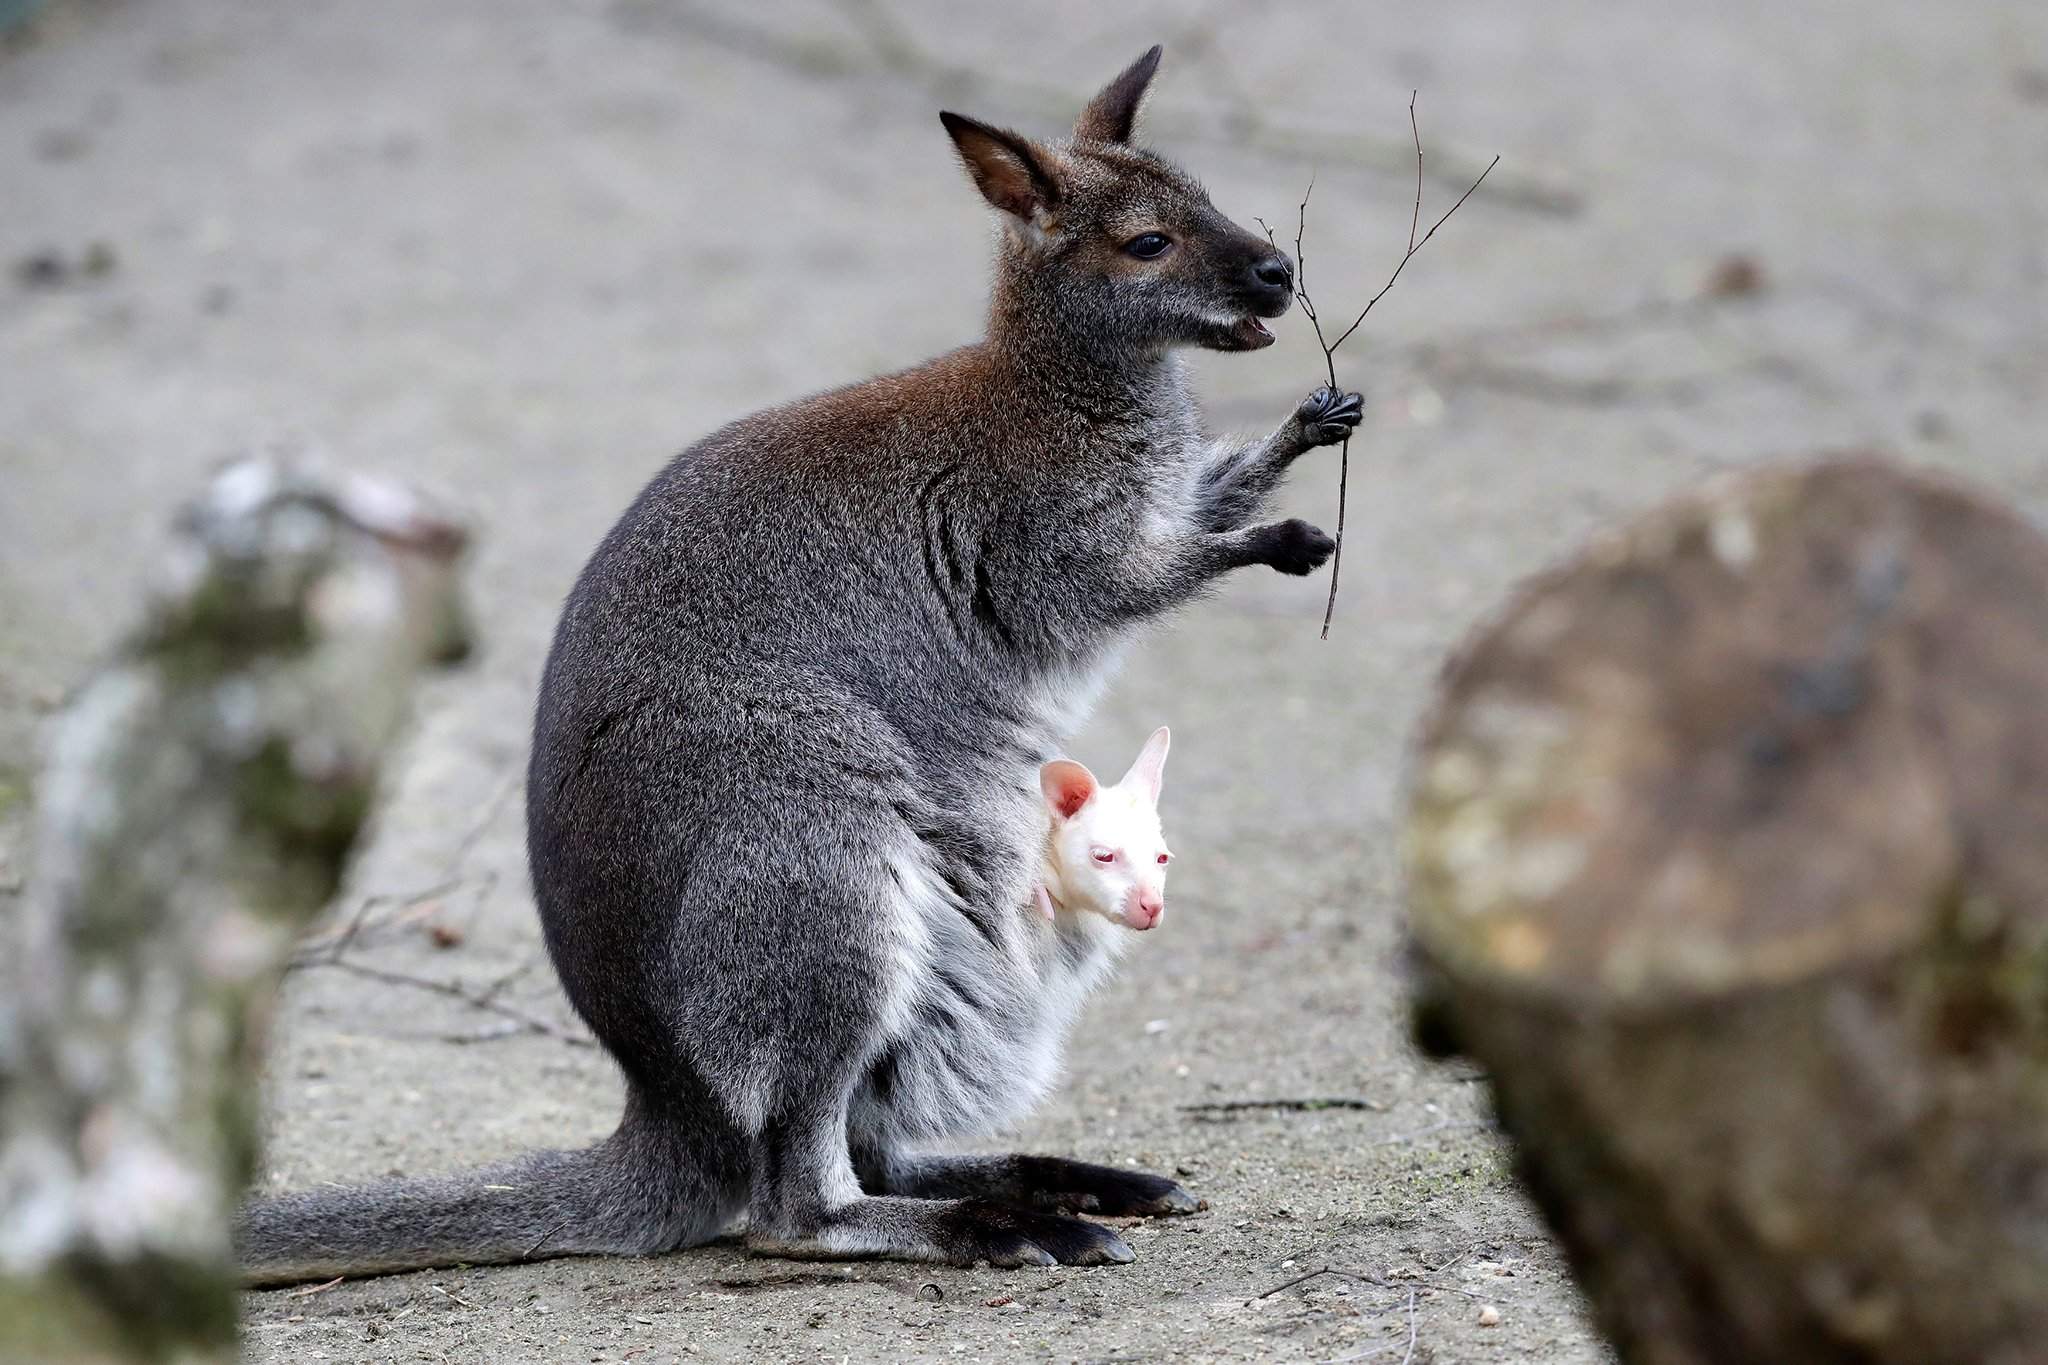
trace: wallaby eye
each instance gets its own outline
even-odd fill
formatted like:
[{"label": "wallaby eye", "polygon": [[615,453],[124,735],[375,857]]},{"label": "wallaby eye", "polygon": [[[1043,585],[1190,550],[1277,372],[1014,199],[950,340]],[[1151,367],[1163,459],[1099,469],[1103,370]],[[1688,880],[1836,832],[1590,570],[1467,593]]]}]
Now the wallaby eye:
[{"label": "wallaby eye", "polygon": [[1169,863],[1171,856],[1168,852],[1160,852],[1157,857],[1157,863],[1163,866]]},{"label": "wallaby eye", "polygon": [[1091,849],[1091,855],[1094,861],[1101,864],[1109,864],[1114,862],[1116,855],[1114,850],[1099,846]]},{"label": "wallaby eye", "polygon": [[1164,254],[1172,244],[1171,240],[1163,234],[1156,232],[1148,232],[1137,237],[1126,243],[1124,248],[1128,254],[1139,259],[1148,260],[1155,259]]}]

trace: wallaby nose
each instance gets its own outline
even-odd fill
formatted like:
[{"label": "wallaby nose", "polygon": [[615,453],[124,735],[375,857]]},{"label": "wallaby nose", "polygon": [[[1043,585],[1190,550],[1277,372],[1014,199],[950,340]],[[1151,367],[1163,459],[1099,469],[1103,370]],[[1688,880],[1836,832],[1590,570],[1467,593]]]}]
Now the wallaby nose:
[{"label": "wallaby nose", "polygon": [[1291,289],[1294,277],[1293,265],[1285,255],[1277,254],[1259,261],[1253,268],[1253,277],[1261,284],[1272,289]]}]

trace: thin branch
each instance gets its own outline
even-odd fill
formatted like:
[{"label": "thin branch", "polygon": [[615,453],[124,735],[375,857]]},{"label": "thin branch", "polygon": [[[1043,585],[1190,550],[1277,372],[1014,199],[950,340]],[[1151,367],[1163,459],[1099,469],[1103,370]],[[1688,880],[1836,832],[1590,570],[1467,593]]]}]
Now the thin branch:
[{"label": "thin branch", "polygon": [[287,965],[287,971],[329,963],[342,957],[371,923],[372,912],[387,906],[394,907],[394,914],[377,922],[381,925],[403,921],[414,911],[430,905],[459,888],[463,882],[460,876],[449,875],[415,892],[399,895],[380,893],[365,897],[343,928],[328,937],[307,943]]},{"label": "thin branch", "polygon": [[[1416,231],[1418,226],[1422,195],[1423,155],[1416,112],[1416,103],[1420,91],[1412,89],[1409,107],[1412,139],[1414,143],[1416,156],[1416,194],[1411,215],[1411,228],[1408,243],[1408,254],[1412,254],[1416,247]],[[1495,163],[1500,158],[1496,154]]]},{"label": "thin branch", "polygon": [[1317,1278],[1333,1273],[1333,1267],[1326,1265],[1317,1269],[1305,1272],[1262,1291],[1246,1301],[1247,1305],[1269,1297]]},{"label": "thin branch", "polygon": [[345,1277],[337,1276],[327,1281],[286,1291],[281,1297],[288,1299],[304,1298],[331,1290],[344,1282]]},{"label": "thin branch", "polygon": [[[1312,178],[1297,207],[1295,297],[1312,325],[1324,357],[1330,389],[1338,389],[1334,366],[1334,353],[1356,331],[1375,305],[1389,292],[1409,262],[1447,220],[1470,198],[1501,160],[1497,154],[1446,213],[1417,241],[1424,177],[1424,159],[1416,111],[1417,91],[1412,90],[1409,110],[1415,158],[1415,196],[1407,248],[1388,280],[1333,342],[1328,340],[1320,323],[1320,317],[1307,290],[1304,246],[1306,209],[1315,183]],[[1348,493],[1349,435],[1341,442],[1339,496],[1329,589],[1320,637],[1328,640],[1340,582]],[[1256,220],[1277,250],[1273,230],[1261,218]]]},{"label": "thin branch", "polygon": [[1374,1100],[1357,1097],[1277,1097],[1279,1098],[1207,1102],[1179,1106],[1180,1112],[1194,1114],[1225,1114],[1266,1111],[1313,1112],[1328,1110],[1352,1110],[1383,1112],[1387,1106]]},{"label": "thin branch", "polygon": [[1341,345],[1362,322],[1371,309],[1391,288],[1408,262],[1448,219],[1484,181],[1500,158],[1496,157],[1448,211],[1436,221],[1420,242],[1414,243],[1404,255],[1386,285],[1372,297],[1354,320],[1332,345],[1332,349]]},{"label": "thin branch", "polygon": [[[420,890],[403,894],[381,893],[368,896],[358,906],[343,928],[325,937],[303,944],[286,970],[293,970],[341,958],[370,927],[382,928],[408,923],[435,903],[461,889],[467,880],[466,866],[476,846],[495,823],[520,783],[520,774],[515,770],[501,779],[479,815],[451,847],[442,877]],[[472,900],[477,905],[496,886],[497,872],[487,871]],[[372,921],[373,912],[390,906],[390,914]]]},{"label": "thin branch", "polygon": [[503,984],[475,992],[453,981],[443,981],[376,967],[346,958],[316,961],[305,965],[333,968],[383,983],[431,992],[456,999],[473,1008],[495,1014],[520,1024],[528,1031],[554,1038],[573,1046],[594,1047],[595,1041],[586,1035],[566,1029],[545,1019],[499,1001],[494,997]]},{"label": "thin branch", "polygon": [[548,1229],[524,1254],[527,1259],[533,1258],[550,1239],[566,1225],[569,1219],[565,1217]]}]

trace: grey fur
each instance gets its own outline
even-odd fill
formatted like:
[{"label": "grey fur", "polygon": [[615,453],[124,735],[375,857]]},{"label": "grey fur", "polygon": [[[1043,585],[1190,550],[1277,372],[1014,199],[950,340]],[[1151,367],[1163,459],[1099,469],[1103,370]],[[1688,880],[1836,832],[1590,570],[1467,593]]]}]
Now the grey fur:
[{"label": "grey fur", "polygon": [[[570,594],[541,685],[528,787],[530,865],[548,948],[571,1002],[624,1069],[630,1099],[617,1134],[590,1151],[541,1154],[481,1173],[263,1200],[246,1211],[239,1242],[254,1282],[576,1253],[664,1251],[712,1238],[746,1212],[750,1246],[786,1254],[1029,1263],[1127,1261],[1132,1253],[1111,1230],[1068,1213],[1181,1213],[1195,1200],[1171,1180],[1055,1159],[918,1157],[916,1146],[984,1132],[1024,1114],[1056,1081],[1062,1040],[1087,991],[1108,972],[1125,936],[1107,921],[1052,925],[1029,906],[1038,855],[1037,766],[1060,750],[1136,629],[1201,594],[1222,572],[1256,563],[1305,574],[1328,558],[1330,539],[1306,523],[1251,524],[1292,459],[1356,425],[1356,400],[1317,393],[1269,439],[1249,445],[1206,441],[1174,347],[1262,345],[1246,318],[1285,311],[1286,259],[1218,213],[1190,178],[1146,151],[1087,139],[1042,145],[950,115],[946,127],[1007,225],[987,339],[911,370],[762,412],[708,436],[658,473],[605,538]],[[1128,128],[1150,72],[1120,76],[1090,107],[1090,127]],[[1155,228],[1175,243],[1158,265],[1133,260],[1124,243]]]}]

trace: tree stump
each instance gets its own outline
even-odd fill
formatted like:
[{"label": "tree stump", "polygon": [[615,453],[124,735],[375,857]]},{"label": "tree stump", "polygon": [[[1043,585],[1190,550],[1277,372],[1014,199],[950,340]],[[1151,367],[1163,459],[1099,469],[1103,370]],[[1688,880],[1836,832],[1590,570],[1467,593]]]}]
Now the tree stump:
[{"label": "tree stump", "polygon": [[40,781],[34,882],[0,937],[0,1362],[233,1361],[238,1280],[230,1243],[230,1216],[253,1167],[261,1026],[297,932],[329,900],[364,817],[420,668],[455,657],[465,643],[455,581],[464,535],[401,486],[359,477],[331,482],[261,461],[229,466],[188,509],[140,631],[81,691],[57,725],[49,767]]},{"label": "tree stump", "polygon": [[2048,1359],[2048,542],[2010,511],[1952,484],[1864,458],[1741,475],[1649,515],[1526,585],[1450,664],[1422,737],[1406,834],[1421,1035],[1481,1061],[1530,1188],[1567,1247],[1605,1330],[1628,1361],[1661,1365],[1754,1362],[2016,1365]]}]

